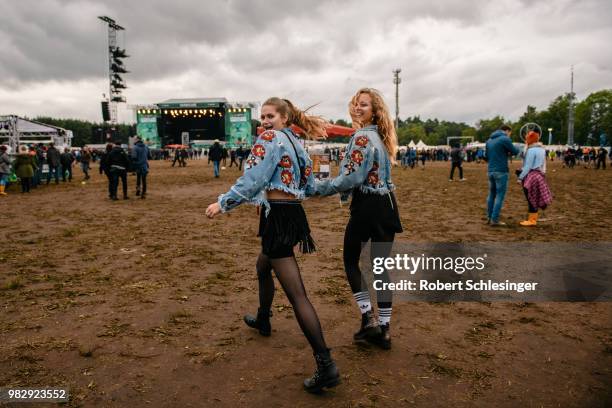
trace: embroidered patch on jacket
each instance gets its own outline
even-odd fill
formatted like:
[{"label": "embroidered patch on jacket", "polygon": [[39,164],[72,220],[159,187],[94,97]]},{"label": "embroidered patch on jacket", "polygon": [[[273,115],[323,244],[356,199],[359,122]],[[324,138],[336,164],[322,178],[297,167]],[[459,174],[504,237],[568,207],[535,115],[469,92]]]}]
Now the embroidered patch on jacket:
[{"label": "embroidered patch on jacket", "polygon": [[370,185],[375,186],[378,184],[379,180],[378,172],[375,170],[373,170],[368,173],[367,180]]},{"label": "embroidered patch on jacket", "polygon": [[289,156],[287,155],[283,155],[279,163],[279,166],[283,168],[288,168],[292,167],[292,162]]},{"label": "embroidered patch on jacket", "polygon": [[248,159],[246,161],[246,168],[249,169],[257,165],[257,160],[255,156],[251,155],[250,155]]},{"label": "embroidered patch on jacket", "polygon": [[293,176],[291,171],[289,170],[283,170],[281,173],[280,177],[282,182],[286,185],[290,185],[291,184],[293,180]]},{"label": "embroidered patch on jacket", "polygon": [[352,161],[359,165],[363,162],[363,155],[361,151],[359,150],[353,150],[351,153],[351,161]]},{"label": "embroidered patch on jacket", "polygon": [[260,135],[260,138],[265,141],[270,141],[274,139],[275,135],[274,131],[270,130],[267,130]]},{"label": "embroidered patch on jacket", "polygon": [[369,141],[367,137],[362,135],[363,136],[359,136],[355,139],[355,143],[357,146],[364,147],[368,144]]},{"label": "embroidered patch on jacket", "polygon": [[260,144],[257,144],[253,146],[252,150],[252,154],[257,157],[263,158],[265,155],[265,150],[264,146]]},{"label": "embroidered patch on jacket", "polygon": [[347,176],[356,171],[355,168],[355,163],[351,161],[348,162],[348,163],[344,165],[345,169],[344,175],[346,175]]}]

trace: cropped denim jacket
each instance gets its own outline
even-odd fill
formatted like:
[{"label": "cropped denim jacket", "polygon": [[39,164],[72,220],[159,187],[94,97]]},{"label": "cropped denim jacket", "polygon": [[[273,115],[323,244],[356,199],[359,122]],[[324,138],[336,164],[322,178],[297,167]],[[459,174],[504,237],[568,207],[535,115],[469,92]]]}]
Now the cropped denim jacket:
[{"label": "cropped denim jacket", "polygon": [[286,128],[281,131],[269,130],[263,132],[252,147],[249,157],[245,162],[244,174],[238,179],[228,192],[218,197],[218,203],[224,213],[245,202],[257,205],[263,205],[266,209],[266,214],[269,214],[270,207],[265,195],[265,190],[279,190],[292,194],[298,199],[303,199],[308,195],[312,195],[314,190],[314,176],[312,172],[312,161],[291,129]]},{"label": "cropped denim jacket", "polygon": [[353,135],[347,147],[345,155],[340,165],[340,174],[335,178],[315,181],[315,194],[325,196],[340,193],[345,198],[352,189],[357,188],[363,193],[384,195],[396,189],[391,180],[391,163],[386,149],[381,139],[376,125],[372,125],[360,129]]}]

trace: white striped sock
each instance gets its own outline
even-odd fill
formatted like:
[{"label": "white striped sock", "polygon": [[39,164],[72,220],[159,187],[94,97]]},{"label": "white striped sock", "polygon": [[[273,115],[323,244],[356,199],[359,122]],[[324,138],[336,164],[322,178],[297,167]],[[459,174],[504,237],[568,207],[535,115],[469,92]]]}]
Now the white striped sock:
[{"label": "white striped sock", "polygon": [[379,319],[379,324],[381,325],[385,325],[390,323],[392,312],[392,308],[380,308],[378,309]]},{"label": "white striped sock", "polygon": [[369,292],[365,291],[366,292],[358,292],[353,294],[354,297],[362,314],[372,310]]}]

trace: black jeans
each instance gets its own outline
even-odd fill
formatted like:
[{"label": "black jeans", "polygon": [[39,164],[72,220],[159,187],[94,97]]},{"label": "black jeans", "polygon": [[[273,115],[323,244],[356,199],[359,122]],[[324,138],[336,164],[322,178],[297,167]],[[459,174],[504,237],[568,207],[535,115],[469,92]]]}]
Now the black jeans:
[{"label": "black jeans", "polygon": [[31,182],[32,178],[30,177],[22,177],[21,179],[21,183],[22,193],[30,192]]},{"label": "black jeans", "polygon": [[123,190],[123,196],[127,198],[127,171],[125,170],[116,169],[112,168],[110,171],[110,190],[109,192],[111,196],[116,198],[117,194],[119,178],[121,178]]},{"label": "black jeans", "polygon": [[[137,191],[141,191],[142,196],[146,193],[147,189],[147,181],[146,183],[147,176],[147,172],[137,171],[136,172],[137,179],[136,186]],[[141,184],[142,186],[142,191],[141,188]]]},{"label": "black jeans", "polygon": [[455,163],[457,162],[452,162],[450,175],[450,179],[452,180],[454,176],[455,167],[456,168],[460,169],[459,170],[460,179],[463,179],[463,171],[462,164],[461,162]]},{"label": "black jeans", "polygon": [[532,206],[532,205],[529,200],[528,193],[528,191],[524,186],[523,189],[525,196],[527,200],[528,206],[528,212],[531,213],[537,213],[538,211],[538,209]]}]

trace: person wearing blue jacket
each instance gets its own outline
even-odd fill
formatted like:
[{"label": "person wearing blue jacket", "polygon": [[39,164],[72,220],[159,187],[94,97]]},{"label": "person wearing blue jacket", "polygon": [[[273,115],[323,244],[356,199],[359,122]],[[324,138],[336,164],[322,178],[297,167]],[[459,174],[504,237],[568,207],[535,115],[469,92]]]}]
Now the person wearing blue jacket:
[{"label": "person wearing blue jacket", "polygon": [[[391,116],[383,98],[377,90],[365,87],[356,93],[349,104],[349,108],[353,123],[358,129],[350,140],[344,157],[340,165],[340,174],[335,178],[318,181],[315,186],[315,194],[328,196],[338,193],[345,198],[352,194],[349,221],[345,230],[343,255],[345,270],[354,298],[361,313],[361,328],[352,336],[355,342],[370,342],[384,349],[391,349],[390,326],[392,311],[392,291],[377,291],[378,322],[374,315],[368,289],[362,286],[363,279],[359,264],[362,249],[369,240],[372,244],[373,257],[387,257],[396,234],[403,231],[399,215],[398,207],[393,191],[395,187],[391,180],[391,166],[398,150],[397,137]],[[389,282],[388,271],[384,270],[379,277],[385,282]]]},{"label": "person wearing blue jacket", "polygon": [[258,277],[260,306],[256,316],[245,316],[244,321],[248,326],[259,330],[260,335],[267,336],[271,334],[270,314],[275,290],[271,272],[273,270],[293,308],[300,327],[311,345],[317,366],[314,375],[303,382],[306,391],[316,393],[340,383],[339,372],[324,339],[318,316],[307,296],[293,249],[298,243],[303,253],[309,253],[315,250],[308,223],[301,201],[314,190],[314,178],[311,159],[290,127],[293,123],[300,127],[313,138],[325,137],[324,120],[308,115],[298,109],[289,100],[273,97],[262,104],[261,120],[264,131],[257,139],[245,164],[244,173],[226,193],[219,196],[218,200],[207,207],[206,214],[210,219],[222,212],[230,211],[243,203],[253,203],[262,207],[258,234],[262,240],[262,250],[256,265]]},{"label": "person wearing blue jacket", "polygon": [[507,224],[500,221],[499,218],[504,201],[508,183],[509,175],[508,159],[510,155],[514,156],[520,151],[514,146],[510,137],[512,130],[508,125],[502,125],[499,129],[492,133],[486,143],[486,158],[488,165],[489,194],[487,200],[487,223],[493,226],[504,226]]},{"label": "person wearing blue jacket", "polygon": [[[132,152],[132,159],[137,178],[136,189],[136,195],[141,197],[141,199],[145,199],[147,190],[147,177],[149,169],[148,159],[149,157],[149,150],[142,140],[141,136],[137,136],[137,141],[134,145]],[[142,190],[140,189],[142,184]]]}]

